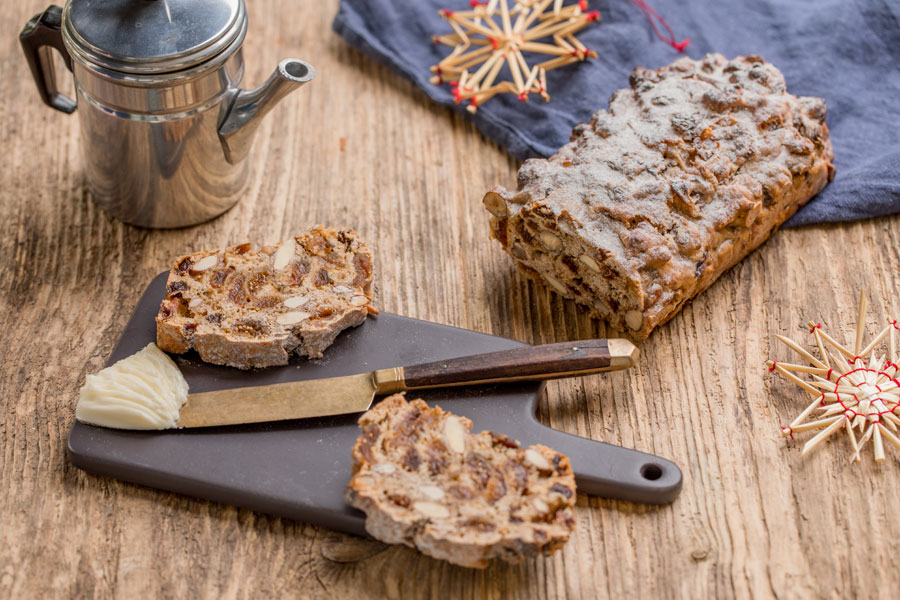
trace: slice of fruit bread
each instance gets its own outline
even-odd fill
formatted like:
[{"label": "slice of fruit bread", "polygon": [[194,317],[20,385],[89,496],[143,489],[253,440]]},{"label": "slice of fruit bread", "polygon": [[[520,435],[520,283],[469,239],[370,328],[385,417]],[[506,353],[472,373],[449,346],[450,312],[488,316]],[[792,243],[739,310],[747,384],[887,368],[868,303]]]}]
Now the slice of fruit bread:
[{"label": "slice of fruit bread", "polygon": [[362,324],[368,314],[377,312],[372,305],[373,262],[371,253],[355,231],[349,228],[338,230],[317,226],[303,234],[257,250],[248,243],[224,249],[194,253],[176,258],[168,278],[166,292],[157,316],[157,345],[169,353],[184,353],[193,348],[204,361],[244,369],[286,364],[292,353],[319,359],[343,329]]}]

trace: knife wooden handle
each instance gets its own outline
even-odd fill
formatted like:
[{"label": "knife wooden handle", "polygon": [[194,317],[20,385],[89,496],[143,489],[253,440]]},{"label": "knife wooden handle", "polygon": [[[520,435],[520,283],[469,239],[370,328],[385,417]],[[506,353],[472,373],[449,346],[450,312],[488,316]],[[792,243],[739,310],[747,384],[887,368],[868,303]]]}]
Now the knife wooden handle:
[{"label": "knife wooden handle", "polygon": [[639,351],[628,339],[594,339],[518,348],[496,352],[462,357],[381,371],[375,375],[379,393],[387,393],[402,390],[489,383],[497,383],[554,379],[628,368],[634,365]]}]

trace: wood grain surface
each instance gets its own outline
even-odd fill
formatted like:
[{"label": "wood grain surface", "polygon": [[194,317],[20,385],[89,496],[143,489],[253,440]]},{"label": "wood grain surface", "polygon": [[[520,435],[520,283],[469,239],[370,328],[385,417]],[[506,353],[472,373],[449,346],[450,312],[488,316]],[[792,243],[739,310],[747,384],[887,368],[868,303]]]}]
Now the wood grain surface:
[{"label": "wood grain surface", "polygon": [[550,383],[540,416],[558,429],[668,457],[683,467],[685,483],[681,497],[670,506],[651,507],[578,496],[577,531],[562,552],[517,566],[498,564],[482,572],[457,568],[402,548],[85,474],[66,462],[65,443],[83,376],[100,368],[144,287],[177,254],[246,241],[273,242],[315,223],[353,226],[376,248],[378,305],[384,310],[539,344],[606,336],[605,326],[521,276],[488,236],[488,216],[479,203],[483,192],[495,183],[513,184],[516,163],[461,116],[431,103],[409,83],[343,43],[329,29],[337,4],[253,0],[245,52],[247,85],[261,83],[281,57],[298,56],[314,64],[319,77],[268,116],[252,151],[256,180],[238,207],[209,224],[176,231],[146,231],[115,222],[93,205],[84,186],[77,119],[42,106],[14,35],[45,3],[32,0],[6,4],[0,43],[0,300],[0,598],[496,598],[533,599],[753,597],[891,597],[899,587],[900,571],[893,562],[900,527],[894,519],[900,461],[890,453],[885,463],[848,464],[848,444],[838,437],[807,458],[798,455],[803,441],[783,441],[778,430],[807,404],[802,390],[766,372],[765,358],[791,359],[789,351],[771,342],[774,332],[799,336],[808,317],[848,335],[853,330],[857,290],[867,284],[872,292],[869,332],[889,314],[900,316],[900,218],[781,231],[644,342],[638,367],[628,371]]}]

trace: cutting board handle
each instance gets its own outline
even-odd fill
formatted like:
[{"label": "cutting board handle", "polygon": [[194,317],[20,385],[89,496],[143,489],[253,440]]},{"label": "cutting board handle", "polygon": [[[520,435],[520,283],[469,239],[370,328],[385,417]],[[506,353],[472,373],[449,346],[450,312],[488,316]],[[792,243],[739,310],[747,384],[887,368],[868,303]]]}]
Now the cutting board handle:
[{"label": "cutting board handle", "polygon": [[553,429],[535,421],[527,436],[530,442],[546,445],[568,456],[576,476],[577,492],[585,494],[649,504],[663,504],[675,501],[682,487],[682,474],[677,465],[662,457],[593,440],[589,440]]},{"label": "cutting board handle", "polygon": [[[630,341],[622,339],[594,339],[516,348],[502,351],[456,358],[410,366],[395,370],[395,383],[400,384],[389,391],[490,383],[502,383],[554,379],[629,368],[635,364],[638,350]],[[389,383],[383,378],[379,379],[379,388]]]}]

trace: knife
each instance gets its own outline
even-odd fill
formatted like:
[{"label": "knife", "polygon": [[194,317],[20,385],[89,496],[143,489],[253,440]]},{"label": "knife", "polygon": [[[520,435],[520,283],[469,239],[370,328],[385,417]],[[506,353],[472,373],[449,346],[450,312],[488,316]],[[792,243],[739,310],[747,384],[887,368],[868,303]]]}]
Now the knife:
[{"label": "knife", "polygon": [[376,395],[431,388],[555,379],[630,368],[635,364],[639,351],[630,341],[623,339],[594,339],[524,347],[409,366],[384,369],[354,375],[231,389],[191,394],[180,410],[177,427],[192,428],[254,423],[364,412],[370,408]]}]

